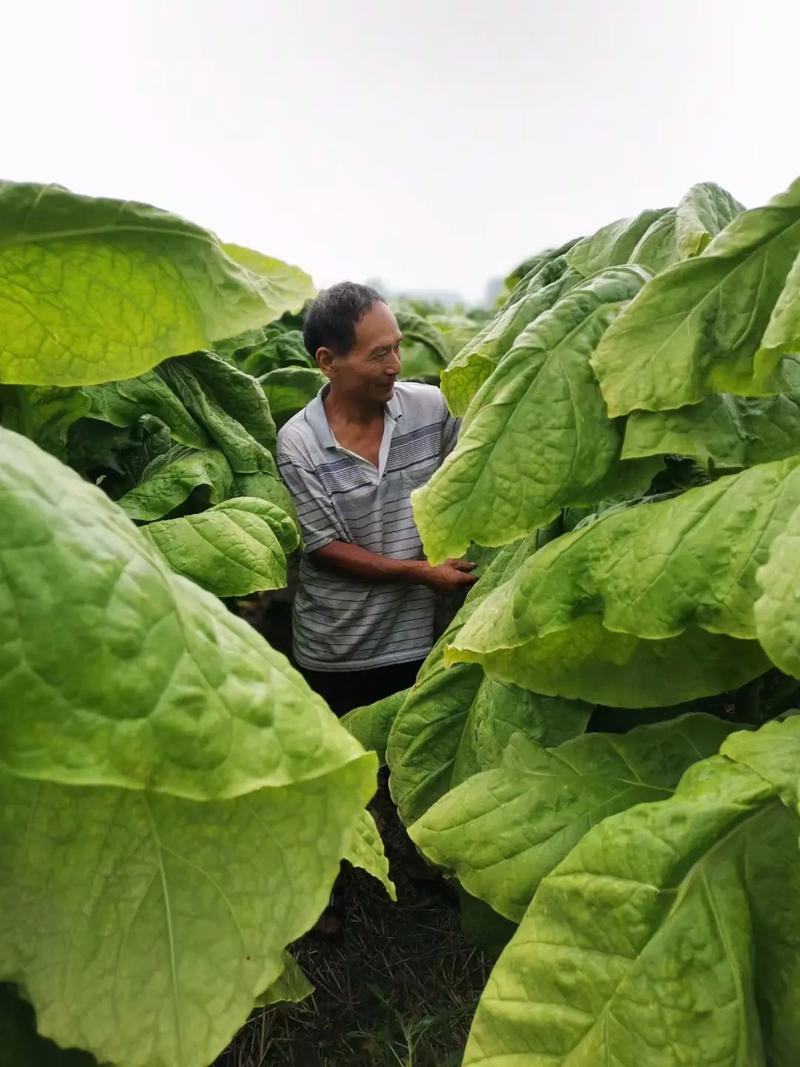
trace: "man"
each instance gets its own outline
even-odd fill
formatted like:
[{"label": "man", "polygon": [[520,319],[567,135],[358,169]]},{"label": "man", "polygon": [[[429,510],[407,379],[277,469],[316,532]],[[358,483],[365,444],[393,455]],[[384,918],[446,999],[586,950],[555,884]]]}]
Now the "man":
[{"label": "man", "polygon": [[474,583],[471,564],[451,560],[434,568],[423,558],[420,538],[413,521],[410,493],[427,482],[456,442],[458,423],[449,414],[439,389],[426,385],[399,381],[401,334],[389,306],[373,288],[343,282],[319,293],[306,314],[303,341],[328,381],[315,398],[283,427],[278,438],[278,465],[296,505],[305,544],[293,614],[295,660],[311,685],[338,714],[410,686],[433,643],[434,595],[451,593]]}]

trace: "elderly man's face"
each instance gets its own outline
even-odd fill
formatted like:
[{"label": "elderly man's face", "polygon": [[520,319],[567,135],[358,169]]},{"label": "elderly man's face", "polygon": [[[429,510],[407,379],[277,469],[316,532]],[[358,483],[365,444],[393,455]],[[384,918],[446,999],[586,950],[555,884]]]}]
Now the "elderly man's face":
[{"label": "elderly man's face", "polygon": [[339,392],[383,404],[391,398],[396,380],[401,370],[400,345],[402,338],[396,319],[387,305],[377,300],[355,326],[356,343],[347,354],[319,358],[320,366]]}]

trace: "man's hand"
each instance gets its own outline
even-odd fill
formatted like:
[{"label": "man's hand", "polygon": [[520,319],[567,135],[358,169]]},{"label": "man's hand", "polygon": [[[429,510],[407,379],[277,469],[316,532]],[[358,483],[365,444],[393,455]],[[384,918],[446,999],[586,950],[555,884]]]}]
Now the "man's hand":
[{"label": "man's hand", "polygon": [[477,579],[471,572],[475,569],[476,564],[468,561],[454,559],[450,559],[437,566],[431,566],[427,564],[421,574],[421,580],[438,595],[446,595],[473,585]]},{"label": "man's hand", "polygon": [[468,561],[451,559],[437,566],[431,566],[426,560],[403,560],[386,557],[350,543],[334,541],[310,554],[310,558],[318,566],[351,575],[355,578],[370,582],[398,582],[426,585],[439,595],[446,595],[470,587],[478,579],[471,573],[476,565]]}]

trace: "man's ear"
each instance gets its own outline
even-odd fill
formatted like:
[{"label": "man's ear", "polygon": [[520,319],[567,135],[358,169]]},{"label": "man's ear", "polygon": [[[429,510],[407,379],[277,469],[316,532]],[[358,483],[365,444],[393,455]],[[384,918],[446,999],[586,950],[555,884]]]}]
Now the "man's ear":
[{"label": "man's ear", "polygon": [[332,379],[335,375],[335,355],[333,351],[326,347],[319,347],[315,354],[315,359],[318,367],[327,378]]}]

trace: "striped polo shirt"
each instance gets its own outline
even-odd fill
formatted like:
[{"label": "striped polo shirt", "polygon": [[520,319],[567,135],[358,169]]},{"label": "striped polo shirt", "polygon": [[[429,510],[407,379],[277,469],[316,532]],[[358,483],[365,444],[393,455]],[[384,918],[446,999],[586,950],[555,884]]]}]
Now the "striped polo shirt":
[{"label": "striped polo shirt", "polygon": [[327,386],[300,412],[287,422],[278,435],[278,466],[296,505],[306,548],[300,563],[300,582],[293,609],[294,653],[298,664],[309,669],[327,671],[360,670],[423,659],[433,644],[434,593],[425,586],[396,583],[371,583],[315,566],[308,555],[333,541],[349,542],[386,557],[409,560],[423,558],[421,541],[412,516],[410,493],[429,479],[455,444],[459,422],[450,415],[441,392],[431,385],[397,382],[391,400],[385,405],[384,428],[378,466],[337,445],[327,420],[322,399]]}]

